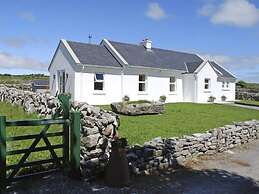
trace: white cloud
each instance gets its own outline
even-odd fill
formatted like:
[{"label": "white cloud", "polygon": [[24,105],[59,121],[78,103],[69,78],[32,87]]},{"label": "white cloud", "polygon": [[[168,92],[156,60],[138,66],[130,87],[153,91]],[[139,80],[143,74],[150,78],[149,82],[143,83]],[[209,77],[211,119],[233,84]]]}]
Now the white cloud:
[{"label": "white cloud", "polygon": [[165,12],[160,6],[158,3],[149,3],[148,8],[148,10],[146,12],[146,16],[154,20],[160,20],[165,18],[166,17],[166,13]]},{"label": "white cloud", "polygon": [[221,65],[235,75],[239,79],[241,79],[250,82],[258,82],[259,84],[259,57],[255,56],[251,57],[237,57],[224,55],[200,54],[200,55],[203,59],[210,60],[214,61]]},{"label": "white cloud", "polygon": [[221,64],[228,69],[235,70],[243,70],[259,68],[259,57],[255,56],[251,57],[238,57],[223,55],[217,55],[205,54],[201,54],[200,56],[205,59],[212,60]]},{"label": "white cloud", "polygon": [[4,52],[0,52],[0,68],[5,68],[12,69],[16,68],[21,69],[25,69],[42,70],[46,70],[48,66],[47,64],[39,61],[35,59],[24,57],[20,57],[13,55],[9,53]]},{"label": "white cloud", "polygon": [[259,21],[259,9],[252,3],[248,0],[224,0],[221,4],[209,3],[206,4],[197,11],[201,15],[210,17],[210,21],[215,24],[220,24],[236,26],[241,27],[250,27],[256,25]]},{"label": "white cloud", "polygon": [[1,43],[9,47],[16,48],[21,48],[27,45],[32,44],[34,45],[39,44],[46,44],[47,42],[47,40],[38,38],[30,37],[19,36],[15,37],[16,36],[9,36],[11,37],[6,37],[0,38],[0,43]]},{"label": "white cloud", "polygon": [[23,12],[18,13],[18,17],[19,17],[23,20],[29,22],[35,22],[36,20],[35,16],[30,12],[25,11]]}]

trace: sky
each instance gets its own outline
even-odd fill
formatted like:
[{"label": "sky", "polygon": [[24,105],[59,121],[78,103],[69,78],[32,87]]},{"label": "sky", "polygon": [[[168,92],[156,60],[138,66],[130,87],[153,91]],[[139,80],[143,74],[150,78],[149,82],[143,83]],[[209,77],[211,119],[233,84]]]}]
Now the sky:
[{"label": "sky", "polygon": [[57,47],[60,39],[88,42],[88,35],[92,33],[92,43],[99,44],[104,37],[111,40],[137,44],[145,38],[151,38],[153,47],[196,53],[206,59],[214,60],[234,74],[238,79],[253,82],[259,82],[259,0],[158,0],[154,1],[146,0],[75,0],[71,1],[65,0],[2,0],[0,6],[0,73],[22,74],[33,73],[41,73],[48,74],[47,69]]}]

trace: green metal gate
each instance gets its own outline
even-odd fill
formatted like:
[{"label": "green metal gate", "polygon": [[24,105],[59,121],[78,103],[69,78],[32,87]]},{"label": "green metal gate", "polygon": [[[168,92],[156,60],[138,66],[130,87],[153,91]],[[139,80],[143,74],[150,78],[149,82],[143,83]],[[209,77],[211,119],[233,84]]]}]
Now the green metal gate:
[{"label": "green metal gate", "polygon": [[[61,111],[55,114],[52,119],[29,120],[17,121],[7,121],[5,116],[0,116],[0,158],[1,156],[0,165],[0,182],[1,190],[5,189],[7,185],[9,185],[21,179],[38,175],[42,175],[60,170],[63,170],[74,177],[80,177],[80,112],[75,111],[70,113],[70,105],[69,101],[70,97],[67,95],[59,95],[59,99],[61,103]],[[16,126],[32,126],[30,127],[39,126],[43,126],[42,130],[37,134],[28,134],[19,136],[7,137],[6,132],[9,127],[13,127]],[[23,141],[24,140],[32,140],[32,143],[27,149],[6,150],[8,142]],[[49,159],[43,159],[31,161],[27,160],[31,153],[42,151],[49,151],[51,158]],[[24,168],[32,168],[43,164],[52,164],[51,168],[32,173],[28,173],[20,175],[19,171]],[[6,156],[20,155],[23,154],[18,163],[16,164],[8,165],[6,161]],[[52,145],[49,140],[50,137],[62,137],[62,144]],[[62,125],[62,131],[56,132],[48,132],[48,129],[53,125]],[[55,149],[62,149],[62,156],[58,157]],[[46,146],[37,146],[42,139]]]}]

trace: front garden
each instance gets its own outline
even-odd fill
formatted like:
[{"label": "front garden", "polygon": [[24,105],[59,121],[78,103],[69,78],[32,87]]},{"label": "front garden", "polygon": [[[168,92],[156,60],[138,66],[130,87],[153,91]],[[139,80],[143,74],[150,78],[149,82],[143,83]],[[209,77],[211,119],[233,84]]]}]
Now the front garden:
[{"label": "front garden", "polygon": [[[131,145],[136,143],[141,144],[154,138],[159,136],[164,137],[174,137],[193,134],[194,133],[204,132],[209,129],[218,127],[235,122],[255,119],[259,119],[259,111],[230,106],[226,105],[212,104],[205,104],[183,103],[173,103],[169,104],[166,104],[166,110],[164,114],[156,115],[130,116],[120,115],[120,119],[121,123],[119,130],[120,136],[126,137]],[[110,109],[110,106],[101,106],[106,109]]]}]

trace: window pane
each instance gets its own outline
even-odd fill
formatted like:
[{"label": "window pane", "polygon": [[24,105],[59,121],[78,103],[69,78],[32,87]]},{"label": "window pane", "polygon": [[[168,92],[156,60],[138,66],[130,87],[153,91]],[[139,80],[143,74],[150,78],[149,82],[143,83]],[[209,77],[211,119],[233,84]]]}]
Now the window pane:
[{"label": "window pane", "polygon": [[175,77],[170,77],[170,83],[174,83],[176,81]]},{"label": "window pane", "polygon": [[145,83],[139,83],[139,91],[145,91]]},{"label": "window pane", "polygon": [[146,80],[146,76],[144,75],[139,75],[139,81],[145,81]]},{"label": "window pane", "polygon": [[225,83],[225,82],[222,82],[222,86],[224,89]]},{"label": "window pane", "polygon": [[205,83],[209,83],[209,79],[205,79]]},{"label": "window pane", "polygon": [[205,84],[205,89],[209,89],[209,84]]},{"label": "window pane", "polygon": [[103,82],[95,82],[94,85],[94,90],[103,90]]},{"label": "window pane", "polygon": [[98,80],[104,80],[103,74],[95,74],[95,79]]},{"label": "window pane", "polygon": [[170,92],[174,92],[175,90],[175,84],[170,84]]}]

